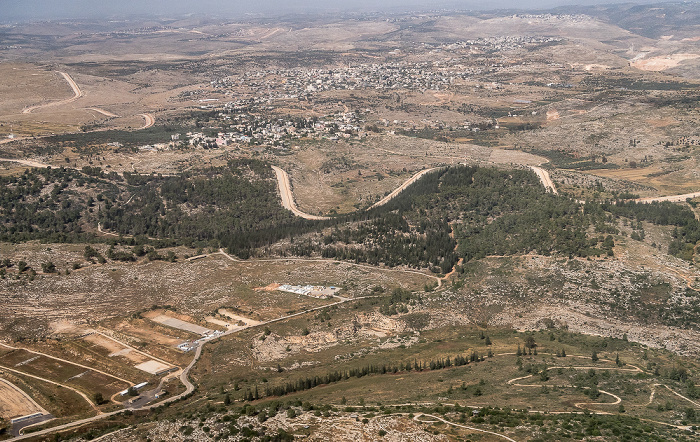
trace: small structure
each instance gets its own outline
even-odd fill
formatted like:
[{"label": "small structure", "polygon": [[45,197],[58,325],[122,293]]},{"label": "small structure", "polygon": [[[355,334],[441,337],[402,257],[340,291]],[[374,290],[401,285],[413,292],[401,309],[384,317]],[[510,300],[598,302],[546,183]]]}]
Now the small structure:
[{"label": "small structure", "polygon": [[335,296],[342,288],[338,287],[312,286],[313,285],[297,286],[284,284],[276,288],[277,290],[292,293],[324,299],[326,299]]},{"label": "small structure", "polygon": [[133,388],[137,391],[142,388],[146,386],[149,383],[147,382],[143,382],[141,383],[140,383],[120,392],[120,396],[126,396],[129,392],[130,389]]},{"label": "small structure", "polygon": [[188,342],[184,342],[176,346],[178,349],[184,352],[187,352],[193,349],[194,347],[194,345],[192,343]]}]

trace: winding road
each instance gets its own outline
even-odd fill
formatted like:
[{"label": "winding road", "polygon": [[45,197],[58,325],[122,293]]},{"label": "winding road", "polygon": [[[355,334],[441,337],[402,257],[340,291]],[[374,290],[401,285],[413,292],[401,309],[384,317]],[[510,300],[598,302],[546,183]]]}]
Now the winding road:
[{"label": "winding road", "polygon": [[[294,201],[289,175],[282,169],[276,166],[272,166],[273,170],[275,171],[283,207],[291,211],[297,216],[311,220],[327,220],[331,217],[312,215],[299,210]],[[393,191],[367,209],[370,210],[385,205],[412,184],[428,173],[440,169],[437,167],[427,168],[416,173]],[[540,167],[536,166],[529,166],[536,173],[546,190],[554,194],[558,194],[557,190],[548,172]]]},{"label": "winding road", "polygon": [[[140,410],[150,410],[179,400],[190,394],[195,390],[195,386],[189,379],[189,373],[201,356],[203,347],[207,343],[225,336],[250,328],[259,327],[334,306],[353,301],[375,297],[373,296],[367,296],[355,298],[344,298],[337,302],[309,309],[296,313],[288,315],[240,328],[230,330],[225,332],[215,339],[204,341],[197,346],[192,360],[182,371],[179,378],[181,382],[185,387],[185,391],[170,397],[162,401],[138,408],[128,407],[122,410],[103,413],[97,410],[98,414],[94,416],[23,435],[10,439],[13,441],[21,440],[54,433],[66,429],[91,423],[103,419],[114,416],[129,410],[133,411]],[[74,389],[72,389],[82,396],[90,403],[92,404],[90,400],[82,393]],[[226,256],[235,261],[239,261],[234,258],[222,252]]]},{"label": "winding road", "polygon": [[[311,220],[325,220],[332,219],[329,217],[313,215],[300,211],[295,203],[291,188],[291,184],[289,176],[284,170],[276,166],[272,166],[273,170],[275,171],[283,207],[291,211],[297,216]],[[426,174],[439,168],[429,168],[418,172],[411,177],[389,194],[376,203],[369,207],[367,211],[384,205],[394,198],[409,186]]]},{"label": "winding road", "polygon": [[[429,414],[419,413],[414,417],[414,421],[421,423],[434,423],[438,421],[445,423],[445,424],[478,432],[494,435],[502,438],[511,442],[519,442],[514,439],[502,434],[491,431],[481,429],[451,422],[441,417]],[[419,420],[423,416],[434,419],[434,421]]]},{"label": "winding road", "polygon": [[71,87],[74,94],[72,97],[62,100],[47,103],[33,106],[25,108],[22,112],[23,114],[27,114],[31,113],[36,110],[40,109],[69,103],[77,100],[83,96],[83,93],[77,84],[68,73],[57,71],[61,74]]},{"label": "winding road", "polygon": [[308,214],[299,210],[295,204],[292,192],[290,179],[287,173],[277,166],[272,166],[273,170],[275,171],[283,207],[293,212],[297,216],[310,220],[328,220],[330,217],[319,216]]},{"label": "winding road", "polygon": [[152,127],[155,123],[155,118],[152,114],[148,113],[143,113],[145,114],[138,114],[145,119],[145,125],[140,128],[141,130],[146,129]]}]

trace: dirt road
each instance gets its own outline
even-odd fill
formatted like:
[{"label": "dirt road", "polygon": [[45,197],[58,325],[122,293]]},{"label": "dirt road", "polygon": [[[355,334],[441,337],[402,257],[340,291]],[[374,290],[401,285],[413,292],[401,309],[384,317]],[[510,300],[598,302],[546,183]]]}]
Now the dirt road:
[{"label": "dirt road", "polygon": [[[180,375],[180,380],[186,388],[184,392],[157,403],[137,408],[140,410],[148,410],[168,404],[179,400],[187,396],[193,392],[195,388],[194,384],[189,380],[189,373],[201,356],[203,346],[209,341],[204,341],[197,346],[193,359],[183,370]],[[118,410],[113,412],[103,413],[98,415],[42,430],[34,432],[14,438],[13,441],[21,440],[54,433],[58,431],[82,425],[113,416],[124,412],[125,410]],[[372,297],[373,296],[349,299],[345,299],[338,302],[310,309],[257,324],[248,326],[243,328],[256,327],[281,321],[294,317],[343,303]],[[221,337],[234,333],[244,328],[226,331]],[[126,410],[135,410],[130,407]],[[88,398],[81,394],[89,402]]]},{"label": "dirt road", "polygon": [[[517,441],[505,435],[495,432],[481,429],[464,425],[451,422],[441,417],[429,414],[419,413],[414,417],[414,421],[422,423],[433,423],[439,421],[449,425],[470,430],[471,431],[479,432],[496,436],[504,439],[511,442],[517,442]],[[422,417],[427,417],[435,421],[428,421],[419,419]]]},{"label": "dirt road", "polygon": [[635,199],[634,201],[640,203],[665,202],[663,201],[676,202],[685,202],[689,198],[691,199],[700,197],[700,192],[691,193],[679,195],[674,195],[662,197],[651,197]]},{"label": "dirt road", "polygon": [[530,166],[531,169],[536,173],[546,190],[554,194],[558,194],[557,190],[548,172],[540,167],[536,166]]},{"label": "dirt road", "polygon": [[280,168],[276,166],[272,166],[272,167],[276,174],[283,207],[293,212],[297,216],[311,220],[326,220],[331,219],[328,217],[318,216],[305,213],[299,210],[295,204],[291,190],[291,183],[288,174]]},{"label": "dirt road", "polygon": [[[277,179],[283,206],[294,213],[296,215],[309,220],[326,220],[330,219],[329,217],[319,216],[308,214],[299,210],[294,201],[291,189],[290,179],[287,173],[277,166],[271,166],[276,174]],[[427,173],[439,168],[430,168],[418,172],[389,194],[376,203],[371,206],[368,210],[384,205],[394,198],[409,186]]]},{"label": "dirt road", "polygon": [[52,102],[28,107],[21,112],[24,114],[28,114],[38,109],[60,105],[69,103],[75,101],[83,96],[83,93],[80,89],[76,82],[72,79],[70,75],[64,72],[59,72],[64,78],[68,83],[73,90],[74,96],[67,99]]},{"label": "dirt road", "polygon": [[42,168],[52,167],[51,165],[38,162],[29,160],[16,159],[0,158],[0,162],[13,162],[17,163],[31,167]]},{"label": "dirt road", "polygon": [[54,385],[68,389],[74,392],[83,398],[93,409],[99,415],[101,412],[94,402],[83,392],[73,387],[38,376],[34,375],[7,367],[4,366],[0,366],[0,370],[4,370],[15,374],[34,379]]},{"label": "dirt road", "polygon": [[35,351],[26,348],[20,347],[14,347],[4,343],[0,343],[4,347],[13,350],[22,350],[32,354],[61,362],[83,368],[84,369],[92,371],[117,380],[125,383],[129,385],[133,385],[136,383],[133,382],[108,373],[104,371],[88,366],[61,358],[53,356],[48,354]]},{"label": "dirt road", "polygon": [[369,209],[379,207],[387,203],[412,184],[426,174],[430,172],[439,169],[437,168],[430,168],[418,172],[389,194],[373,205]]},{"label": "dirt road", "polygon": [[[283,206],[294,213],[296,215],[306,219],[315,220],[326,220],[330,217],[319,216],[308,214],[299,210],[294,201],[289,176],[285,171],[276,166],[272,166],[276,174],[277,179]],[[373,209],[385,205],[413,183],[428,173],[439,168],[435,167],[419,171],[389,194],[371,206],[367,210]],[[557,190],[548,172],[540,167],[536,166],[529,166],[537,175],[542,183],[546,190],[554,194],[558,194]]]},{"label": "dirt road", "polygon": [[118,117],[120,116],[113,113],[100,108],[94,107],[89,107],[91,108],[86,108],[87,110],[91,110],[99,113],[105,116],[110,117]]},{"label": "dirt road", "polygon": [[139,129],[146,129],[152,127],[155,123],[155,118],[152,114],[146,113],[142,114],[138,114],[144,118],[145,122],[144,126],[143,126]]}]

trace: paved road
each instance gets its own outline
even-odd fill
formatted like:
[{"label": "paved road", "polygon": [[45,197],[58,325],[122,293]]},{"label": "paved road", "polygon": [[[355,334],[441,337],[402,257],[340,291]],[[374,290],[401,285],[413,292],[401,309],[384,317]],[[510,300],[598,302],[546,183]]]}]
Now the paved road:
[{"label": "paved road", "polygon": [[40,424],[56,418],[52,415],[47,413],[43,415],[35,417],[36,418],[27,419],[18,423],[12,424],[12,432],[11,430],[13,436],[19,436],[24,428],[27,427]]}]

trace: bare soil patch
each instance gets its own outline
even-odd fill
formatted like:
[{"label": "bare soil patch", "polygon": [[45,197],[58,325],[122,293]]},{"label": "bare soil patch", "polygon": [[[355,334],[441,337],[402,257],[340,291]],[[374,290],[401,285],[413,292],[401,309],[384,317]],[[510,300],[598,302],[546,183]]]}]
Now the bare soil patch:
[{"label": "bare soil patch", "polygon": [[160,372],[171,367],[167,365],[154,360],[149,360],[149,361],[136,365],[135,368],[146,372],[155,375]]},{"label": "bare soil patch", "polygon": [[123,357],[130,363],[138,364],[148,360],[148,357],[138,352],[134,351],[130,348],[122,345],[115,341],[98,334],[92,334],[84,338],[84,340],[104,349],[108,352],[107,356],[113,358]]},{"label": "bare soil patch", "polygon": [[4,379],[0,378],[0,417],[8,419],[20,416],[24,416],[38,412],[45,413],[47,412],[41,407],[27,394],[10,382]]},{"label": "bare soil patch", "polygon": [[260,324],[260,321],[258,321],[238,315],[235,314],[225,309],[220,309],[219,312],[221,314],[231,318],[233,320],[245,323],[247,325],[256,325]]},{"label": "bare soil patch", "polygon": [[191,322],[191,318],[185,315],[179,315],[169,311],[156,310],[144,314],[143,316],[151,320],[164,325],[196,334],[201,335],[207,334],[211,330]]},{"label": "bare soil patch", "polygon": [[637,60],[631,63],[632,66],[642,70],[651,71],[663,71],[667,69],[676,67],[682,62],[686,60],[691,60],[700,57],[700,54],[684,53],[678,53],[669,55],[644,58]]}]

